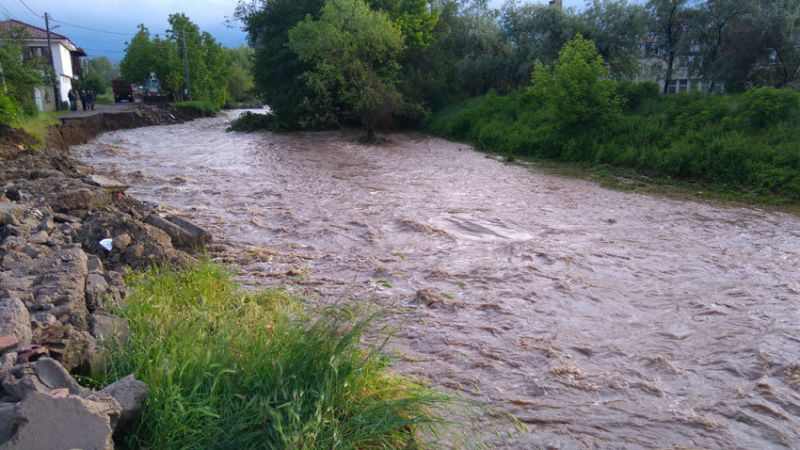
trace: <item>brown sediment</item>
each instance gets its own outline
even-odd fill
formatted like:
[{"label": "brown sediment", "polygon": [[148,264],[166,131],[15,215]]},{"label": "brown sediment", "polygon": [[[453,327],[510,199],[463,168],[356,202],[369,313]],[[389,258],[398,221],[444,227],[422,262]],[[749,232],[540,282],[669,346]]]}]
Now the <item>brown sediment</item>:
[{"label": "brown sediment", "polygon": [[[239,265],[246,281],[258,285],[289,284],[290,290],[319,292],[323,300],[357,299],[404,311],[394,344],[403,356],[396,367],[465,393],[514,414],[530,425],[529,432],[493,442],[503,448],[780,448],[800,443],[800,328],[800,272],[800,217],[791,214],[610,191],[585,181],[543,174],[535,169],[504,164],[454,143],[417,134],[392,134],[390,144],[373,147],[358,145],[356,132],[225,134],[226,118],[176,125],[110,133],[73,150],[85,161],[125,177],[135,196],[176,207],[213,231],[224,243],[221,258]],[[109,145],[121,151],[103,151]]]}]

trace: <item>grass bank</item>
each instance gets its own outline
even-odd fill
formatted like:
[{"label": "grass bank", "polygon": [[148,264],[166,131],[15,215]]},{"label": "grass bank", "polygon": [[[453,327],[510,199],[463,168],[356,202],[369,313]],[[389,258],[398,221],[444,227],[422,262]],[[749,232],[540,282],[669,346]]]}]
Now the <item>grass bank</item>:
[{"label": "grass bank", "polygon": [[366,346],[360,343],[372,320],[347,308],[327,309],[312,317],[303,312],[301,301],[277,289],[254,294],[242,291],[223,268],[207,262],[181,272],[161,268],[131,277],[132,293],[127,297],[125,309],[120,312],[127,320],[132,331],[128,343],[111,351],[104,373],[97,375],[96,382],[104,383],[132,373],[150,386],[150,397],[126,444],[131,448],[220,448],[320,449],[423,448],[418,432],[429,433],[444,422],[436,412],[449,398],[388,371],[382,346]]},{"label": "grass bank", "polygon": [[34,149],[39,150],[44,148],[47,132],[49,127],[60,123],[60,118],[65,115],[68,111],[61,111],[57,112],[43,112],[32,115],[20,115],[18,119],[13,123],[13,127],[22,129],[35,138],[37,143],[34,145]]},{"label": "grass bank", "polygon": [[215,117],[221,110],[221,108],[212,102],[203,100],[201,101],[189,101],[173,103],[173,106],[179,110],[191,111],[195,115],[205,117]]},{"label": "grass bank", "polygon": [[632,171],[650,180],[661,178],[659,184],[682,185],[688,189],[701,190],[718,197],[750,202],[787,204],[800,202],[800,95],[791,91],[763,88],[736,95],[713,96],[699,93],[663,97],[652,85],[619,84],[616,88],[622,106],[621,113],[602,121],[602,125],[573,123],[566,126],[553,120],[552,108],[530,89],[506,95],[489,94],[457,103],[432,115],[424,126],[428,131],[453,139],[471,143],[479,149],[519,158],[562,161],[611,172],[617,169]]}]

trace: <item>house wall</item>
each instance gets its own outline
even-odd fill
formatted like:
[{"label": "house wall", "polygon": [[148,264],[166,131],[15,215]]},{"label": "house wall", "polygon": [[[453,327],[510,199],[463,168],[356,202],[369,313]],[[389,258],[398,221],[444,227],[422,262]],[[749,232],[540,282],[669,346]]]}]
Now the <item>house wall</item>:
[{"label": "house wall", "polygon": [[72,69],[71,55],[68,49],[60,42],[56,41],[51,43],[51,47],[53,54],[54,65],[56,69],[57,81],[59,90],[60,102],[68,101],[67,93],[72,87],[73,67]]},{"label": "house wall", "polygon": [[[695,90],[707,91],[710,85],[699,76],[693,75],[689,69],[689,61],[685,58],[676,58],[673,67],[672,79],[673,83],[671,87],[668,91],[670,94]],[[648,81],[657,83],[661,91],[664,91],[666,81],[665,79],[667,66],[666,62],[659,58],[653,57],[647,57],[640,60],[640,71],[635,81],[640,82],[644,82]]]}]

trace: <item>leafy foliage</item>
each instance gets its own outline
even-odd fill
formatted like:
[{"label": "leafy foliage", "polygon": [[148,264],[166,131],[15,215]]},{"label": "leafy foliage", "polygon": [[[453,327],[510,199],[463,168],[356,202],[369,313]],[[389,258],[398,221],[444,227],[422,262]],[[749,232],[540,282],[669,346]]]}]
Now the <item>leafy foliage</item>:
[{"label": "leafy foliage", "polygon": [[419,448],[415,433],[442,423],[435,409],[449,399],[388,372],[381,345],[365,346],[359,342],[370,327],[372,317],[342,307],[323,311],[314,319],[303,313],[297,301],[278,289],[254,294],[241,291],[226,271],[207,262],[180,272],[158,268],[132,279],[133,292],[127,297],[123,314],[132,330],[126,343],[112,350],[105,372],[96,376],[106,382],[131,373],[149,385],[150,393],[145,409],[127,435],[129,448],[199,448],[210,449],[269,448],[273,449],[386,448]]},{"label": "leafy foliage", "polygon": [[608,79],[608,70],[604,65],[603,59],[597,52],[594,43],[578,35],[575,39],[567,43],[561,51],[557,60],[550,68],[539,63],[534,70],[532,91],[542,103],[551,124],[558,129],[569,130],[578,127],[588,127],[601,126],[617,119],[620,113],[620,103],[617,97],[615,83]]},{"label": "leafy foliage", "polygon": [[[687,179],[698,179],[760,194],[770,194],[800,199],[800,154],[796,151],[800,143],[800,93],[768,87],[755,89],[740,95],[715,96],[701,93],[662,97],[654,84],[608,84],[595,58],[585,58],[591,48],[579,40],[566,46],[554,68],[539,70],[532,88],[502,96],[492,93],[456,104],[437,113],[427,123],[427,129],[452,138],[469,141],[481,149],[506,154],[616,165]],[[559,65],[564,78],[562,84],[555,80]],[[604,87],[592,87],[592,73]],[[587,91],[593,89],[604,93],[600,96]],[[592,108],[597,108],[596,117],[592,117]],[[617,93],[608,92],[613,86]]]},{"label": "leafy foliage", "polygon": [[363,0],[327,0],[318,21],[308,18],[289,31],[289,46],[302,60],[313,68],[301,75],[311,94],[303,99],[307,114],[300,124],[305,127],[320,128],[336,125],[339,117],[351,112],[357,115],[362,123],[370,130],[387,125],[395,112],[402,108],[403,100],[395,85],[398,68],[397,59],[403,48],[403,39],[400,27],[393,23],[387,13],[372,10]]},{"label": "leafy foliage", "polygon": [[42,84],[53,79],[52,70],[44,57],[24,57],[25,40],[27,36],[23,29],[11,27],[0,30],[0,68],[2,72],[2,86],[0,86],[0,124],[8,124],[13,123],[24,113],[28,115],[36,115],[36,110],[31,98],[34,87]]},{"label": "leafy foliage", "polygon": [[154,72],[164,88],[173,99],[181,102],[184,98],[183,90],[186,83],[182,58],[183,41],[185,36],[186,50],[190,75],[190,86],[193,100],[207,100],[221,106],[226,102],[229,73],[229,62],[224,50],[209,33],[200,31],[199,27],[183,14],[173,14],[168,17],[171,29],[167,38],[162,38],[157,35],[151,38],[149,31],[144,25],[139,25],[138,31],[128,44],[125,55],[120,64],[120,70],[123,77],[129,82],[142,82],[150,72]]}]

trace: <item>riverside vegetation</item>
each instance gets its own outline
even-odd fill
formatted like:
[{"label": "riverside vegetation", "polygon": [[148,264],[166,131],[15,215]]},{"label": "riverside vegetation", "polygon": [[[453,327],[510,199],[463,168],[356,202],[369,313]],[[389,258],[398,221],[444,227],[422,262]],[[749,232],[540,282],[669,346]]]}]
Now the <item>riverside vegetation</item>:
[{"label": "riverside vegetation", "polygon": [[[263,129],[278,131],[360,125],[368,132],[400,126],[423,129],[513,157],[533,157],[637,169],[643,173],[711,184],[717,189],[749,200],[794,203],[800,196],[797,120],[800,49],[796,24],[800,17],[798,2],[650,0],[641,6],[620,0],[592,1],[580,12],[509,1],[496,10],[486,2],[459,0],[271,0],[241,3],[237,15],[244,22],[255,51],[255,89],[273,109],[270,117],[243,116],[230,129],[244,131]],[[666,92],[679,67],[706,80],[709,92],[660,97],[658,86],[629,82],[650,69],[658,71]]]},{"label": "riverside vegetation", "polygon": [[431,116],[425,125],[428,130],[451,138],[470,142],[479,149],[503,154],[511,157],[532,157],[628,167],[652,173],[725,185],[732,190],[746,190],[757,196],[772,196],[772,200],[800,200],[800,155],[797,151],[800,139],[800,94],[767,86],[741,94],[718,96],[696,93],[674,96],[661,96],[655,84],[614,83],[606,78],[606,70],[592,43],[580,38],[566,45],[552,68],[541,66],[534,72],[532,87],[505,95],[492,93],[455,104]]},{"label": "riverside vegetation", "polygon": [[241,291],[226,270],[209,262],[204,262],[179,272],[161,267],[131,277],[132,290],[121,313],[128,321],[132,334],[127,344],[112,351],[105,373],[96,381],[114,380],[132,372],[151,389],[148,405],[127,439],[131,448],[418,448],[424,444],[417,441],[417,431],[444,424],[439,411],[449,398],[388,371],[382,344],[364,347],[360,342],[372,324],[374,316],[343,307],[330,307],[313,316],[303,311],[301,301],[278,289],[254,294]]}]

